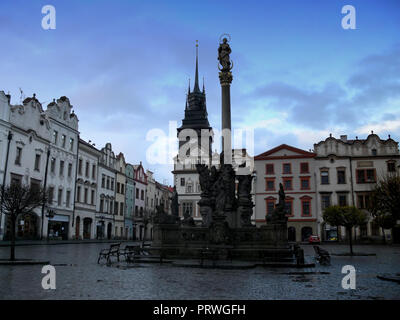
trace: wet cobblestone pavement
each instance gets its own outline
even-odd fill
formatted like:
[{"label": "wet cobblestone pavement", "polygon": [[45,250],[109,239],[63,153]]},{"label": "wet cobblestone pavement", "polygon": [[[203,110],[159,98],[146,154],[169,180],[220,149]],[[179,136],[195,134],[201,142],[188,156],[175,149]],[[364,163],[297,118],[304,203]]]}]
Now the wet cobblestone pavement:
[{"label": "wet cobblestone pavement", "polygon": [[[167,264],[141,264],[135,267],[113,266],[109,267],[104,264],[98,265],[97,260],[99,250],[108,246],[108,244],[69,244],[65,245],[50,245],[24,246],[16,248],[17,257],[49,260],[56,269],[56,290],[43,290],[41,286],[42,277],[41,266],[0,266],[0,299],[179,299],[259,299],[263,300],[280,299],[400,299],[400,284],[377,279],[377,274],[395,274],[400,272],[400,246],[355,246],[355,252],[376,253],[376,256],[331,256],[332,265],[328,267],[318,266],[307,269],[275,269],[259,267],[246,270],[203,269],[175,267]],[[342,290],[341,281],[344,276],[341,272],[343,265],[353,265],[357,270],[356,290]],[[348,245],[321,245],[331,253],[342,253],[348,251]],[[308,261],[313,261],[314,252],[312,246],[303,246]],[[8,257],[9,249],[3,246],[0,250],[0,259]]]}]

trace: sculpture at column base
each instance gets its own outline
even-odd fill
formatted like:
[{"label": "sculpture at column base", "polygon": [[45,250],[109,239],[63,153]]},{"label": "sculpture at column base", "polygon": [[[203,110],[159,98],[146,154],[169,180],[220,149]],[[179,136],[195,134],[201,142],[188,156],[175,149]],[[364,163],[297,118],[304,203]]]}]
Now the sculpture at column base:
[{"label": "sculpture at column base", "polygon": [[165,211],[163,206],[159,205],[157,205],[156,208],[156,213],[152,218],[152,219],[153,224],[178,224],[180,223],[180,219],[179,216],[171,215],[167,214]]},{"label": "sculpture at column base", "polygon": [[285,206],[285,198],[286,198],[282,183],[280,183],[279,197],[279,201],[277,205],[273,211],[271,215],[266,214],[266,218],[267,224],[287,224],[288,219],[286,215],[287,214]]}]

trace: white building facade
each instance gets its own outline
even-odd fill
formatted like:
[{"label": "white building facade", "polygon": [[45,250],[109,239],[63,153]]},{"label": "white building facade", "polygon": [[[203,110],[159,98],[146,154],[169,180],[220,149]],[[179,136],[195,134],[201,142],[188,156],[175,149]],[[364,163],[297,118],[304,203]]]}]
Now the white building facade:
[{"label": "white building facade", "polygon": [[[48,166],[47,181],[46,188],[49,188],[51,197],[46,209],[44,232],[51,239],[60,239],[65,240],[74,238],[75,232],[74,227],[75,225],[73,207],[74,207],[76,172],[77,167],[79,134],[78,129],[78,119],[72,109],[72,105],[67,97],[64,96],[49,104],[45,113],[50,125],[51,130],[50,145],[50,156]],[[54,215],[48,215],[51,211]]]},{"label": "white building facade", "polygon": [[114,230],[115,222],[114,210],[116,179],[116,161],[114,151],[113,153],[111,143],[107,143],[104,148],[101,149],[101,156],[99,160],[99,165],[98,178],[99,180],[97,192],[98,196],[98,200],[96,210],[96,239],[112,239],[115,235],[115,228]]},{"label": "white building facade", "polygon": [[97,201],[98,177],[98,163],[102,153],[91,144],[79,138],[78,153],[78,168],[76,184],[74,213],[75,223],[75,228],[74,239],[94,239],[96,234],[96,226],[95,222]]},{"label": "white building facade", "polygon": [[[399,172],[400,160],[400,155],[398,147],[398,143],[389,137],[385,140],[380,139],[378,135],[372,133],[365,139],[359,139],[349,140],[345,134],[338,139],[331,136],[313,146],[316,154],[315,160],[316,178],[319,202],[318,211],[319,220],[322,226],[321,238],[326,240],[337,235],[336,228],[323,223],[322,216],[323,210],[330,205],[348,205],[355,206],[365,211],[369,216],[369,220],[368,225],[356,228],[355,235],[358,238],[376,238],[380,240],[383,234],[381,229],[373,223],[372,219],[367,210],[369,199],[369,194],[377,181],[385,176],[389,173]],[[344,228],[340,228],[338,234],[341,239],[347,238]],[[388,240],[391,236],[390,230],[384,230]]]}]

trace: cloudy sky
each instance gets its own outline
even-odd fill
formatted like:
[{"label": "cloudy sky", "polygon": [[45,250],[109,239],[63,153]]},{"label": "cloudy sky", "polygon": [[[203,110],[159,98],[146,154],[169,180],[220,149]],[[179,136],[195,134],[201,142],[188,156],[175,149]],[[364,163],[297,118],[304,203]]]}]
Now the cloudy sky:
[{"label": "cloudy sky", "polygon": [[[337,137],[345,133],[350,138],[364,138],[373,130],[384,139],[389,134],[399,142],[400,134],[400,0],[332,0],[308,1],[302,0],[190,1],[56,0],[1,0],[0,7],[0,89],[11,93],[13,104],[20,103],[20,87],[27,97],[35,93],[45,107],[52,99],[65,95],[69,98],[79,119],[79,130],[83,139],[93,141],[100,148],[110,141],[116,153],[124,152],[126,160],[134,164],[142,161],[146,168],[153,170],[158,181],[172,183],[171,165],[150,164],[145,155],[154,145],[154,133],[169,132],[170,121],[180,122],[184,115],[185,100],[189,78],[194,79],[195,55],[195,41],[199,39],[199,59],[200,77],[205,79],[209,120],[213,127],[220,129],[220,91],[217,66],[217,48],[220,35],[228,32],[231,36],[232,58],[234,62],[232,92],[232,127],[237,128],[253,128],[255,136],[255,154],[260,153],[280,144],[285,143],[308,150],[331,133]],[[344,30],[341,25],[343,5],[352,4],[356,10],[356,30]],[[56,10],[56,30],[42,30],[42,6],[52,4]]]}]

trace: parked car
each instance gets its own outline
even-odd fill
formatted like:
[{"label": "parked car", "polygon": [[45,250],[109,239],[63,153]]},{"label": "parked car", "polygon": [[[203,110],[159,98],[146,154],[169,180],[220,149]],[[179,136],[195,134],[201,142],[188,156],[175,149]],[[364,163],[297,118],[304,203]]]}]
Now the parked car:
[{"label": "parked car", "polygon": [[320,238],[318,236],[312,235],[311,235],[308,240],[309,243],[311,244],[316,243],[320,243]]}]

